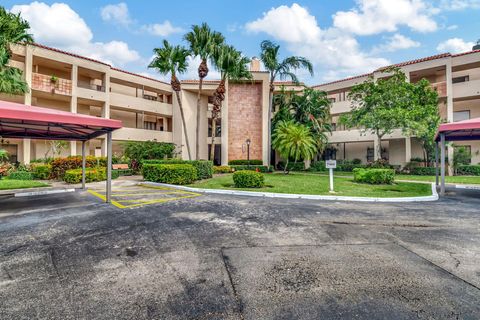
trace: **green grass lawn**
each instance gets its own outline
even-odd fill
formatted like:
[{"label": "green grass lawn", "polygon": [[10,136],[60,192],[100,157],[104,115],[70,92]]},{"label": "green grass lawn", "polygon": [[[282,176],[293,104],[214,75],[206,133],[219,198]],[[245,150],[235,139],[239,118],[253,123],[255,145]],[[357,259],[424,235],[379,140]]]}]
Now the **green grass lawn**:
[{"label": "green grass lawn", "polygon": [[[459,184],[480,184],[480,176],[446,176],[445,179],[446,183]],[[396,180],[408,180],[412,181],[431,182],[435,182],[435,176],[426,176],[412,175],[396,174]],[[334,171],[334,176],[348,177],[352,177],[354,173],[348,172],[342,172]],[[320,175],[328,175],[328,173],[321,172]]]},{"label": "green grass lawn", "polygon": [[[193,187],[211,189],[225,189],[282,193],[301,194],[324,195],[332,195],[329,191],[329,181],[327,176],[315,174],[295,173],[291,173],[287,175],[280,173],[265,174],[265,179],[266,187],[262,188],[242,189],[238,189],[233,186],[233,181],[232,174],[227,174],[218,176],[211,179],[199,181],[191,185]],[[334,183],[335,195],[342,196],[377,197],[395,197],[426,196],[431,195],[431,186],[427,184],[401,182],[390,185],[374,185],[355,183],[351,178],[343,177],[334,178]]]},{"label": "green grass lawn", "polygon": [[1,179],[0,182],[0,190],[17,189],[29,188],[40,187],[44,187],[48,186],[48,184],[41,182],[33,180],[19,180]]}]

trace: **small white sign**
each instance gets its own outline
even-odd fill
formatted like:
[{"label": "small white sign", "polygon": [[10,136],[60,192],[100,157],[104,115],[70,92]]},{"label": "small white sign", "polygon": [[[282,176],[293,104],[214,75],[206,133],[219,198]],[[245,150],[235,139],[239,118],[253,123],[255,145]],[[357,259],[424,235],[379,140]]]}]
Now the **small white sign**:
[{"label": "small white sign", "polygon": [[327,169],[335,169],[337,164],[337,161],[335,160],[326,160],[325,164]]}]

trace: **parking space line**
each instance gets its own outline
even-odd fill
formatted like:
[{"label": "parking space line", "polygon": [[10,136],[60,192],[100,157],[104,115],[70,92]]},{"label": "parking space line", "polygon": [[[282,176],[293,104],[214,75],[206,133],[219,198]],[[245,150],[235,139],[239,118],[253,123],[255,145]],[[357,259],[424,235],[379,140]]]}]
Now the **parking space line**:
[{"label": "parking space line", "polygon": [[[88,192],[97,197],[103,200],[104,201],[106,201],[106,196],[103,195],[92,190],[87,190]],[[113,200],[111,200],[111,204],[112,204],[117,207],[121,209],[127,208],[125,206]]]}]

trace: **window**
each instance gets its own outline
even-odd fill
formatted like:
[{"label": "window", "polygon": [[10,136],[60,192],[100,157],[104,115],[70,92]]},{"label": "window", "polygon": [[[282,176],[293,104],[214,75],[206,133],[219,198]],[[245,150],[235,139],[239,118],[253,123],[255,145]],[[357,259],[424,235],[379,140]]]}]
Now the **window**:
[{"label": "window", "polygon": [[[217,118],[219,119],[216,119],[216,133],[215,131],[216,137],[221,137],[221,118]],[[212,135],[212,125],[211,118],[209,118],[208,121],[208,137],[211,137]]]},{"label": "window", "polygon": [[156,122],[149,121],[145,121],[144,124],[144,129],[149,130],[156,130]]},{"label": "window", "polygon": [[339,103],[341,101],[345,101],[346,99],[346,92],[342,92],[338,93],[338,99]]},{"label": "window", "polygon": [[466,82],[469,81],[469,76],[467,75],[468,76],[463,76],[452,78],[452,82],[453,84],[458,83]]},{"label": "window", "polygon": [[470,118],[470,111],[468,110],[464,110],[466,111],[455,111],[453,114],[453,121],[456,122],[465,120],[469,120]]},{"label": "window", "polygon": [[337,129],[337,124],[336,123],[332,123],[331,125],[331,129],[332,131],[336,131]]}]

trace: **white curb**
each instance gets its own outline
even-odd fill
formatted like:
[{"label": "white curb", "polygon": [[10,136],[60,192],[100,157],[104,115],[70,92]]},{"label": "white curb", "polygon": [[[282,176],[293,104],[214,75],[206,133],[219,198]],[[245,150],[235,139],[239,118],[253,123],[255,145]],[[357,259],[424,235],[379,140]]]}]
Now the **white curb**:
[{"label": "white curb", "polygon": [[479,190],[480,190],[480,186],[468,185],[455,185],[455,188],[460,189]]},{"label": "white curb", "polygon": [[332,196],[297,194],[272,193],[266,192],[242,191],[233,190],[195,188],[183,186],[151,182],[142,182],[141,184],[174,188],[187,191],[214,194],[221,194],[245,196],[259,197],[278,198],[298,199],[321,200],[347,201],[370,202],[414,202],[435,201],[439,199],[435,184],[436,183],[431,183],[432,191],[432,195],[428,196],[410,197],[387,198],[369,197]]},{"label": "white curb", "polygon": [[16,193],[15,192],[14,197],[20,197],[35,196],[42,195],[57,194],[62,193],[73,192],[76,190],[72,188],[69,189],[62,189],[50,190],[40,191],[24,192]]}]

